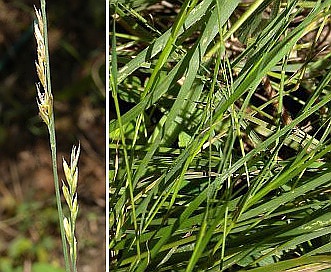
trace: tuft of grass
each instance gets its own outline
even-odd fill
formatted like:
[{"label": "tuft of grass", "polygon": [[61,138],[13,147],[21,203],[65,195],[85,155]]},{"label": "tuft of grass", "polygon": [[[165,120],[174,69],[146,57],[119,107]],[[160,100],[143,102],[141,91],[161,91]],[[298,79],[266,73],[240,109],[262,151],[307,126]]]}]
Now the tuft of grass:
[{"label": "tuft of grass", "polygon": [[[316,1],[312,6],[310,1],[254,1],[250,2],[213,0],[187,1],[151,6],[144,11],[122,1],[110,7],[114,14],[113,18],[110,83],[116,116],[110,123],[110,229],[111,271],[235,271],[252,269],[256,271],[317,268],[321,270],[331,267],[330,248],[330,186],[331,170],[329,162],[331,147],[330,83],[331,77],[329,44],[324,44],[331,1]],[[173,14],[170,28],[161,20],[163,14]],[[146,39],[146,32],[150,32],[150,40]],[[135,28],[132,20],[139,26]]]}]

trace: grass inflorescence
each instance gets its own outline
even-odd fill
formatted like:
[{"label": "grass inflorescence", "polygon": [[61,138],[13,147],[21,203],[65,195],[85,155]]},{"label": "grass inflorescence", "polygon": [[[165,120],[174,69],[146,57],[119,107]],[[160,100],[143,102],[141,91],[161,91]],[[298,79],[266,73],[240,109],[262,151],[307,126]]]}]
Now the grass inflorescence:
[{"label": "grass inflorescence", "polygon": [[70,165],[69,167],[65,159],[63,159],[63,167],[66,179],[68,186],[62,180],[63,186],[62,184],[62,189],[64,197],[69,208],[70,216],[64,216],[63,222],[67,241],[69,245],[70,253],[70,258],[73,270],[73,271],[77,271],[76,265],[77,257],[77,241],[75,235],[75,226],[78,213],[78,205],[77,194],[76,189],[77,191],[78,175],[78,165],[77,167],[80,151],[80,144],[77,149],[74,145],[71,155]]},{"label": "grass inflorescence", "polygon": [[[41,0],[41,10],[35,9],[36,17],[37,19],[34,26],[36,42],[37,42],[37,55],[36,68],[38,77],[40,82],[36,84],[37,90],[37,102],[40,116],[47,126],[50,138],[50,144],[52,159],[55,191],[61,236],[66,272],[77,271],[76,263],[77,259],[77,243],[75,235],[75,224],[78,213],[77,193],[76,193],[78,178],[78,167],[77,167],[80,150],[80,145],[76,151],[76,147],[72,148],[70,168],[64,159],[63,162],[63,166],[68,186],[63,181],[63,191],[64,197],[69,207],[70,215],[69,217],[64,216],[62,208],[57,165],[56,139],[55,132],[55,126],[53,104],[53,97],[51,88],[50,69],[50,65],[48,51],[48,38],[47,29],[46,6],[45,0]],[[70,259],[67,248],[67,242],[69,247]]]}]

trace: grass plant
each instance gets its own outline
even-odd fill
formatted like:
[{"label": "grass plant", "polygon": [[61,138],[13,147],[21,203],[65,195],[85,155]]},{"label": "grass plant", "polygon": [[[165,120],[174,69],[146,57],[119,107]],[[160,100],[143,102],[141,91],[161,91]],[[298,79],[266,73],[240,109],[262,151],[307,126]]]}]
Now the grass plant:
[{"label": "grass plant", "polygon": [[[116,116],[110,123],[110,239],[111,271],[237,271],[241,270],[274,271],[310,269],[314,266],[315,271],[331,268],[330,181],[331,121],[329,108],[331,99],[330,84],[331,76],[330,61],[331,51],[325,35],[330,18],[331,1],[269,0],[260,1],[186,0],[150,7],[145,11],[123,0],[112,5],[111,60],[110,84]],[[173,24],[168,28],[161,17],[165,14],[174,14],[166,17]]]},{"label": "grass plant", "polygon": [[[53,97],[51,88],[50,67],[48,48],[47,19],[46,14],[46,4],[45,0],[41,0],[41,11],[35,8],[37,21],[34,26],[36,42],[37,42],[37,56],[36,68],[38,76],[40,82],[36,84],[37,90],[37,102],[40,116],[47,126],[49,134],[54,180],[57,206],[61,236],[66,272],[77,271],[76,263],[77,257],[77,250],[75,234],[75,224],[78,212],[77,196],[76,192],[78,177],[78,171],[77,164],[80,151],[80,146],[78,150],[74,147],[71,154],[71,163],[69,167],[64,159],[63,161],[63,167],[69,188],[63,183],[62,189],[70,211],[70,217],[65,217],[63,214],[59,184],[57,162],[56,142],[55,127],[53,101]],[[67,238],[70,254],[70,260],[67,248],[66,238]]]}]

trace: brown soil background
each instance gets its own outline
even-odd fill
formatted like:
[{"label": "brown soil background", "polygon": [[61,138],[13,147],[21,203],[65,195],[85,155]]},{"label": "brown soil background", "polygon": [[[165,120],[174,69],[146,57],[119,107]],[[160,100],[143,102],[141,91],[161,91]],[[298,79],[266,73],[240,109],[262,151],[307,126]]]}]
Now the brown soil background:
[{"label": "brown soil background", "polygon": [[[0,260],[9,260],[13,266],[21,266],[28,272],[33,263],[44,261],[48,263],[59,264],[63,263],[62,251],[59,238],[59,231],[56,217],[54,190],[47,130],[38,115],[35,85],[37,81],[34,65],[36,50],[32,27],[34,16],[33,4],[39,8],[39,1],[6,1],[0,0]],[[79,253],[78,270],[84,272],[105,271],[105,96],[105,75],[105,2],[92,0],[84,1],[63,1],[52,2],[47,6],[49,26],[49,37],[52,83],[55,102],[55,114],[57,134],[59,175],[62,180],[62,157],[69,159],[72,145],[80,142],[82,151],[80,157],[78,194],[80,210],[77,226],[77,233]],[[34,253],[24,252],[14,259],[9,251],[17,237],[26,237],[36,246],[46,237],[53,241],[53,246],[42,253]],[[50,210],[49,217],[45,210]]]}]

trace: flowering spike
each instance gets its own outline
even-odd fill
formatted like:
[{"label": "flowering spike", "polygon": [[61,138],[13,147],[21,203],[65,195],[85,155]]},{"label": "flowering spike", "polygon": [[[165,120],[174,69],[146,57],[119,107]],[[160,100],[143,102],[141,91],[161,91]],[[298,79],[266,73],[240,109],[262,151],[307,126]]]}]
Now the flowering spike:
[{"label": "flowering spike", "polygon": [[[78,162],[80,151],[80,145],[79,143],[78,148],[74,145],[71,152],[70,161],[70,167],[63,157],[63,168],[68,186],[63,183],[63,187],[62,188],[64,196],[69,207],[70,215],[69,219],[65,218],[65,222],[64,222],[66,234],[70,250],[70,255],[72,260],[76,260],[77,254],[77,242],[75,236],[75,226],[79,208],[78,203],[76,190],[78,181]],[[67,234],[68,230],[70,233]]]},{"label": "flowering spike", "polygon": [[44,38],[44,34],[43,29],[44,27],[40,10],[37,10],[35,6],[35,11],[37,19],[37,22],[34,23],[34,33],[37,44],[37,61],[35,62],[37,73],[40,83],[36,84],[37,92],[37,102],[39,110],[39,114],[48,127],[50,122],[50,117],[52,113],[53,105],[53,101],[52,94],[48,90],[47,82],[46,78],[46,50]]}]

